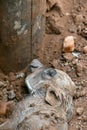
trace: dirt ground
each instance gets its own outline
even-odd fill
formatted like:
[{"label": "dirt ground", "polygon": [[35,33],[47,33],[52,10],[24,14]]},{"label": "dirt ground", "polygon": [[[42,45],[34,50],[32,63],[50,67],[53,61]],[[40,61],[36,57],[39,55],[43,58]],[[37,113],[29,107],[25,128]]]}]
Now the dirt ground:
[{"label": "dirt ground", "polygon": [[[68,1],[62,0],[47,0],[46,13],[46,33],[45,33],[43,42],[40,47],[37,55],[36,56],[44,65],[53,67],[62,70],[68,74],[72,79],[75,83],[77,87],[76,90],[77,90],[77,94],[74,98],[75,110],[73,118],[70,123],[69,126],[69,130],[87,130],[87,79],[87,54],[83,54],[83,49],[87,44],[87,1],[85,0],[66,0]],[[28,73],[29,69],[27,66],[26,69],[25,69],[20,72],[15,73],[11,72],[7,75],[3,74],[3,73],[0,69],[0,99],[1,105],[5,106],[6,102],[8,107],[7,111],[5,115],[2,114],[4,110],[0,110],[0,124],[4,122],[4,121],[8,119],[12,112],[16,103],[23,99],[28,93],[28,92],[24,83],[24,79]],[[67,36],[73,36],[75,40],[75,49],[73,53],[72,52],[68,53],[64,53],[62,47],[63,49],[63,44],[64,38]]]}]

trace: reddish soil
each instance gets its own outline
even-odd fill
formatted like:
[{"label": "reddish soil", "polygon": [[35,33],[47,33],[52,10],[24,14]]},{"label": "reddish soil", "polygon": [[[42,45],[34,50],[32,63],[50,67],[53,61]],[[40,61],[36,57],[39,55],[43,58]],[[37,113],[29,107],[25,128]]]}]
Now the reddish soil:
[{"label": "reddish soil", "polygon": [[[83,51],[83,47],[86,46],[87,46],[87,31],[86,33],[87,25],[87,2],[86,0],[80,1],[82,0],[74,0],[73,2],[70,0],[65,1],[63,0],[60,3],[59,0],[54,0],[54,2],[55,3],[55,1],[59,3],[58,4],[54,4],[52,2],[53,6],[49,9],[47,10],[46,15],[46,35],[42,44],[42,49],[39,55],[40,58],[43,63],[49,66],[51,66],[59,69],[64,71],[69,74],[69,75],[75,83],[77,87],[77,95],[74,100],[75,106],[75,113],[73,118],[71,122],[70,123],[69,130],[87,130],[87,107],[86,109],[87,103],[87,54],[84,54]],[[63,53],[62,50],[63,50],[62,47],[64,39],[67,36],[74,36],[75,38],[75,52],[79,53],[80,54],[76,57],[71,53]],[[76,111],[79,108],[81,107],[83,108],[83,112],[79,116]],[[48,0],[51,1],[53,0]]]},{"label": "reddish soil", "polygon": [[[87,44],[87,1],[85,0],[72,0],[74,1],[70,0],[64,1],[66,0],[61,0],[61,2],[58,0],[48,0],[46,11],[46,33],[44,37],[43,43],[42,43],[38,52],[37,56],[41,61],[41,62],[47,66],[49,66],[62,70],[68,74],[72,79],[75,83],[77,87],[77,95],[74,97],[75,111],[73,118],[70,123],[69,128],[69,130],[87,130],[87,107],[86,109],[87,103],[87,54],[83,54],[83,49]],[[0,71],[0,102],[4,103],[8,101],[8,108],[5,114],[1,114],[0,117],[0,124],[2,123],[8,118],[17,102],[18,102],[23,99],[23,97],[27,95],[28,93],[26,89],[26,87],[24,83],[24,79],[26,75],[27,69],[26,69],[22,71],[25,75],[22,79],[21,75],[18,79],[17,75],[22,72],[16,73],[11,72],[7,75],[4,75],[2,71]],[[74,36],[75,40],[75,49],[74,53],[63,53],[62,48],[63,43],[64,39],[67,36]],[[82,108],[82,112],[77,112],[78,108]],[[49,1],[53,2],[49,4]]]}]

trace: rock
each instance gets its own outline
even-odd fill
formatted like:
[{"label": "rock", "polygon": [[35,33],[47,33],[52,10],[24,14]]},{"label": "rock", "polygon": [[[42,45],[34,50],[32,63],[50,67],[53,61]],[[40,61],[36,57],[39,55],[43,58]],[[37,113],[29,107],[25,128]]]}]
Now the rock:
[{"label": "rock", "polygon": [[77,33],[82,36],[82,37],[87,38],[87,27],[83,26],[78,26]]},{"label": "rock", "polygon": [[14,109],[15,105],[16,104],[12,101],[8,102],[0,102],[0,115],[3,115],[12,114],[12,113]]},{"label": "rock", "polygon": [[8,98],[6,93],[5,95],[4,93],[3,98],[4,101],[8,101]]},{"label": "rock", "polygon": [[76,26],[77,25],[81,24],[84,20],[83,15],[81,14],[77,15],[76,14],[75,20],[74,18],[75,21]]},{"label": "rock", "polygon": [[78,76],[81,76],[83,69],[83,63],[77,63],[76,66],[76,71]]},{"label": "rock", "polygon": [[84,91],[76,92],[76,94],[74,96],[75,100],[76,99],[80,97],[82,97],[86,95],[86,91],[82,90]]},{"label": "rock", "polygon": [[4,82],[0,81],[0,87],[5,87],[6,85]]},{"label": "rock", "polygon": [[87,116],[86,115],[82,115],[82,118],[84,122],[87,122]]},{"label": "rock", "polygon": [[78,109],[77,107],[76,114],[80,116],[80,114],[81,116],[84,110],[82,107],[79,107]]},{"label": "rock", "polygon": [[22,78],[26,77],[25,76],[25,74],[24,73],[20,73],[16,75],[16,77],[17,79]]},{"label": "rock", "polygon": [[74,43],[74,37],[72,36],[69,36],[65,37],[63,44],[63,52],[70,52],[74,51],[75,46]]},{"label": "rock", "polygon": [[73,56],[78,58],[80,54],[80,52],[74,52],[76,51],[72,52]]},{"label": "rock", "polygon": [[50,10],[57,2],[57,0],[47,0],[47,10]]},{"label": "rock", "polygon": [[51,64],[52,64],[53,67],[56,68],[58,67],[58,60],[54,59]]},{"label": "rock", "polygon": [[10,90],[12,91],[8,91],[8,98],[10,99],[14,99],[16,95],[15,96],[14,90]]},{"label": "rock", "polygon": [[3,90],[3,99],[6,103],[7,101],[8,98],[7,97],[7,89],[5,87]]},{"label": "rock", "polygon": [[73,59],[72,64],[75,65],[78,63],[78,59]]},{"label": "rock", "polygon": [[[61,16],[68,14],[69,14],[69,13],[72,9],[73,8],[72,5],[73,4],[72,1],[68,0],[67,1],[63,0],[59,1],[61,0],[46,0],[47,6],[47,10],[49,11],[53,9],[52,7],[56,7],[54,8],[60,15],[61,13]],[[65,5],[66,5],[66,6],[65,7]]]},{"label": "rock", "polygon": [[71,33],[76,33],[77,32],[76,28],[73,24],[69,27],[68,31]]},{"label": "rock", "polygon": [[46,33],[49,34],[61,34],[64,30],[64,26],[62,22],[60,24],[59,19],[59,18],[57,14],[53,13],[52,15],[47,15],[46,18]]},{"label": "rock", "polygon": [[86,54],[87,54],[87,47],[86,45],[83,49],[83,53]]},{"label": "rock", "polygon": [[82,62],[80,62],[76,64],[76,70],[77,76],[80,76],[85,75],[86,77],[87,73],[87,65]]},{"label": "rock", "polygon": [[85,17],[84,21],[84,25],[87,25],[87,17]]},{"label": "rock", "polygon": [[81,33],[82,36],[86,38],[87,38],[87,27],[83,27],[85,28],[82,28]]},{"label": "rock", "polygon": [[7,103],[5,102],[0,102],[0,115],[5,115],[6,113],[7,107]]},{"label": "rock", "polygon": [[72,53],[64,53],[63,56],[66,60],[72,61],[74,57],[73,57]]}]

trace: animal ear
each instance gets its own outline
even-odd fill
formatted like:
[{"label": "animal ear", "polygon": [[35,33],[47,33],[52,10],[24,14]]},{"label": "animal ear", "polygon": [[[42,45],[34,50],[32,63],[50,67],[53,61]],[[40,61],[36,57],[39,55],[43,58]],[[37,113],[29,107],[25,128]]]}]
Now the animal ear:
[{"label": "animal ear", "polygon": [[63,97],[62,93],[58,93],[55,88],[56,87],[49,87],[47,90],[46,94],[45,101],[51,105],[52,106],[60,106],[62,103]]},{"label": "animal ear", "polygon": [[38,68],[43,67],[43,64],[37,59],[36,59],[32,60],[33,61],[29,64],[33,67],[36,68],[40,67]]}]

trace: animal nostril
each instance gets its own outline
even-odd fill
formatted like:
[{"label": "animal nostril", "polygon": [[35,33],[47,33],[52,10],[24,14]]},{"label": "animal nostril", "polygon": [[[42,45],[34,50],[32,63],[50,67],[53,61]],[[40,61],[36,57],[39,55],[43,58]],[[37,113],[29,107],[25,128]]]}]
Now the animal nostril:
[{"label": "animal nostril", "polygon": [[48,75],[51,75],[49,76],[54,77],[57,73],[55,69],[51,68],[48,70]]},{"label": "animal nostril", "polygon": [[42,70],[42,74],[41,74],[43,79],[50,79],[54,77],[57,73],[55,69],[51,68],[47,68],[46,70],[45,68],[43,72]]}]

